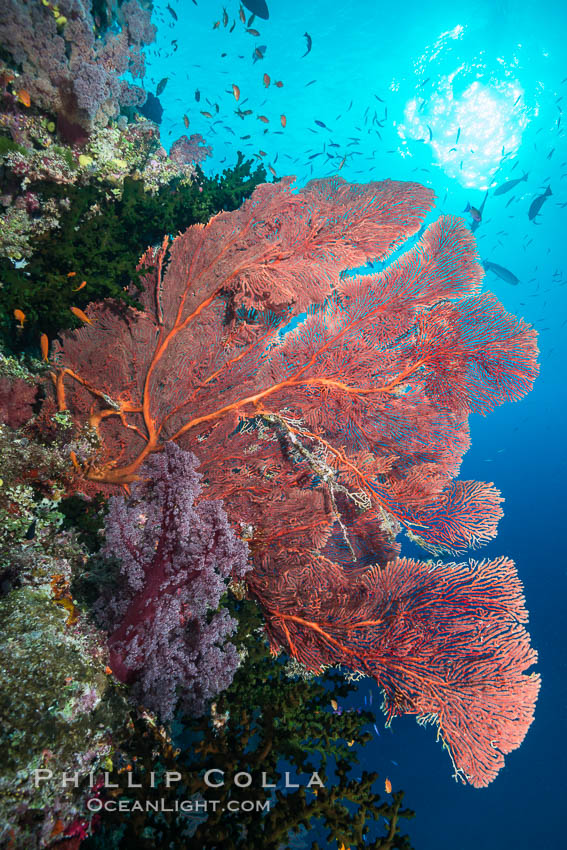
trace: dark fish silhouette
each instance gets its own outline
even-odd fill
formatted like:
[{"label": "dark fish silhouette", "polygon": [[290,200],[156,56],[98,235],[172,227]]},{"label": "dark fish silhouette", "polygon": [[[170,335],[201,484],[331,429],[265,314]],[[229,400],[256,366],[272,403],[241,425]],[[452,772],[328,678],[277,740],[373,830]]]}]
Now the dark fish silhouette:
[{"label": "dark fish silhouette", "polygon": [[167,11],[171,14],[174,20],[177,21],[178,19],[178,17],[176,13],[171,7],[172,6],[168,5],[166,7]]},{"label": "dark fish silhouette", "polygon": [[265,51],[267,50],[267,46],[263,45],[265,46],[256,47],[252,55],[253,61],[254,64],[259,59],[263,59],[264,57]]},{"label": "dark fish silhouette", "polygon": [[534,221],[536,217],[539,213],[543,205],[548,197],[552,195],[552,192],[549,185],[546,190],[543,194],[536,197],[532,202],[529,209],[528,213],[528,217],[530,221]]},{"label": "dark fish silhouette", "polygon": [[159,97],[163,92],[167,84],[168,80],[167,76],[166,78],[161,79],[156,89],[156,97]]},{"label": "dark fish silhouette", "polygon": [[517,178],[503,183],[494,190],[494,195],[501,195],[506,193],[511,190],[523,181],[527,181],[528,177],[527,171],[521,178]]},{"label": "dark fish silhouette", "polygon": [[490,271],[506,282],[512,285],[518,285],[520,282],[518,278],[510,271],[506,268],[496,263],[494,263],[488,260],[483,260],[482,262],[486,271]]},{"label": "dark fish silhouette", "polygon": [[195,92],[195,98],[196,102],[199,102],[200,100],[200,92],[201,91],[197,90]]},{"label": "dark fish silhouette", "polygon": [[306,39],[307,45],[307,49],[305,53],[301,58],[303,58],[308,55],[311,50],[312,46],[312,39],[310,35],[306,32],[305,31],[304,36]]},{"label": "dark fish silhouette", "polygon": [[242,5],[251,12],[261,18],[265,20],[269,20],[269,12],[266,0],[242,0]]},{"label": "dark fish silhouette", "polygon": [[[488,197],[488,191],[487,191],[484,198],[482,203],[478,210],[481,216],[482,221],[482,216],[484,212],[484,208]],[[472,220],[471,228],[471,232],[475,232],[480,225],[481,221]]]}]

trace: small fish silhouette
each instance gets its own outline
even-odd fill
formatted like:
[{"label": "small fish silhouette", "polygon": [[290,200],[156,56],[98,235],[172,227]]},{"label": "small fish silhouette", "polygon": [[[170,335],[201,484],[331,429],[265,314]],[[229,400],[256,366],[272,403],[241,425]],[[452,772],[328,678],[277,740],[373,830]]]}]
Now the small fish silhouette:
[{"label": "small fish silhouette", "polygon": [[484,268],[488,271],[490,271],[506,282],[512,285],[518,285],[520,282],[518,278],[510,271],[506,268],[496,263],[486,260],[482,261]]},{"label": "small fish silhouette", "polygon": [[528,173],[526,172],[522,177],[507,181],[503,183],[495,189],[493,193],[495,196],[504,194],[510,191],[520,183],[528,180]]},{"label": "small fish silhouette", "polygon": [[534,199],[531,204],[528,213],[528,217],[530,221],[535,221],[535,220],[547,198],[552,195],[551,188],[548,186],[545,192]]},{"label": "small fish silhouette", "polygon": [[167,77],[160,80],[156,89],[156,97],[159,97],[163,92],[167,84],[169,78]]}]

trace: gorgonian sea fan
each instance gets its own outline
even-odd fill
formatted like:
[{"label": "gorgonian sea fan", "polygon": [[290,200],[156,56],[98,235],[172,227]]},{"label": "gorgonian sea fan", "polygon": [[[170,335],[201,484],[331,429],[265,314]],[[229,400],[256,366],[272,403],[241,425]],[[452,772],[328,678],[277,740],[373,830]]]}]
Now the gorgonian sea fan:
[{"label": "gorgonian sea fan", "polygon": [[531,722],[540,683],[538,674],[523,675],[538,658],[523,624],[527,619],[522,589],[513,563],[504,557],[490,561],[441,564],[395,559],[381,569],[375,566],[353,572],[323,561],[262,579],[257,573],[252,579],[264,602],[272,649],[285,645],[294,657],[312,671],[341,663],[374,677],[384,691],[384,708],[389,720],[403,713],[416,714],[420,723],[434,723],[453,760],[455,775],[477,787],[487,785],[504,765],[504,755],[520,745]]},{"label": "gorgonian sea fan", "polygon": [[[109,488],[134,482],[144,461],[170,440],[200,456],[207,497],[222,499],[232,524],[248,523],[255,569],[246,577],[250,588],[269,614],[269,590],[285,574],[327,562],[385,564],[399,554],[398,532],[404,530],[430,552],[460,552],[494,538],[503,500],[492,483],[454,480],[469,444],[468,415],[523,396],[530,389],[537,371],[536,332],[506,311],[492,295],[479,293],[483,275],[471,232],[461,219],[445,216],[432,223],[413,247],[377,275],[346,277],[341,273],[373,259],[383,260],[418,230],[433,202],[433,192],[417,184],[388,181],[357,186],[337,178],[313,181],[294,193],[289,177],[274,185],[261,185],[239,210],[218,215],[144,255],[140,265],[145,281],[141,312],[132,310],[126,322],[105,302],[87,310],[92,325],[65,335],[54,359],[52,408],[70,409],[77,422],[88,422],[99,434],[102,450],[82,464],[80,486]],[[284,628],[279,633],[283,645],[292,651]],[[355,658],[345,650],[344,664],[352,666]],[[299,324],[285,332],[292,316]],[[358,579],[350,570],[353,594]]]},{"label": "gorgonian sea fan", "polygon": [[201,490],[197,457],[168,442],[163,452],[148,459],[141,470],[145,479],[135,484],[129,497],[115,496],[111,498],[105,524],[105,543],[101,555],[120,560],[120,579],[118,586],[98,601],[97,608],[101,619],[109,632],[110,663],[114,674],[122,681],[134,684],[134,695],[143,705],[158,712],[163,719],[171,719],[178,702],[187,710],[199,715],[209,700],[229,685],[239,662],[237,651],[228,640],[237,625],[225,609],[217,610],[229,577],[241,578],[247,570],[248,547],[232,530],[220,500],[194,502]]}]

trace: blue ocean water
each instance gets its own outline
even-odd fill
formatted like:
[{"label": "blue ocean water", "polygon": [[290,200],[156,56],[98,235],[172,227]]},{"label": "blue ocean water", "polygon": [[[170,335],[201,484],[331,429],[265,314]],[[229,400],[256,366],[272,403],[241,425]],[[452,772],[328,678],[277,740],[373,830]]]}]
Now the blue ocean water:
[{"label": "blue ocean water", "polygon": [[[160,99],[165,109],[161,133],[165,147],[184,133],[200,133],[214,153],[202,166],[211,175],[235,163],[237,151],[261,157],[279,176],[296,175],[298,184],[337,172],[354,183],[380,179],[417,180],[435,189],[438,201],[434,212],[461,215],[468,203],[479,209],[486,197],[482,222],[476,232],[481,257],[511,270],[520,282],[512,286],[489,271],[483,286],[539,331],[541,373],[532,392],[520,402],[499,408],[487,417],[471,416],[472,447],[465,457],[460,477],[495,482],[506,499],[497,539],[474,554],[479,558],[508,554],[516,563],[525,588],[533,645],[538,649],[542,686],[532,727],[520,749],[506,757],[506,765],[492,785],[479,790],[454,783],[448,754],[436,743],[434,729],[418,727],[413,718],[399,718],[366,749],[364,768],[375,770],[406,791],[405,803],[417,813],[408,829],[416,850],[548,850],[564,843],[563,805],[565,786],[562,768],[567,700],[565,646],[566,559],[563,552],[565,444],[564,339],[567,332],[565,238],[567,215],[567,154],[563,109],[567,103],[566,8],[562,2],[410,2],[386,5],[369,0],[348,3],[295,0],[268,0],[270,19],[250,24],[261,33],[256,38],[239,24],[229,33],[240,4],[227,1],[228,27],[222,25],[223,4],[207,0],[169,0],[179,19],[175,21],[163,2],[154,4],[159,40],[148,51],[147,89],[153,90],[161,78],[169,77]],[[529,205],[550,186],[551,192],[535,222],[528,219]],[[527,179],[505,194],[494,195],[494,187],[527,174]],[[262,47],[263,58],[253,62],[253,50]],[[359,694],[361,706],[369,685],[363,682]],[[253,111],[250,116],[237,116],[236,109]],[[241,89],[237,105],[231,85]],[[374,684],[374,705],[380,700]]]}]

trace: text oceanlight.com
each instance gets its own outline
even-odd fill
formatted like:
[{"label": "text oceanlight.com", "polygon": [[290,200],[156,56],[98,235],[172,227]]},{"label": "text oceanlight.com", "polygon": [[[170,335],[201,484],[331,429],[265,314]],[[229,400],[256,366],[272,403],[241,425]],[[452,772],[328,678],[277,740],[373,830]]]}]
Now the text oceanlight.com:
[{"label": "text oceanlight.com", "polygon": [[102,800],[98,798],[90,798],[87,802],[87,808],[94,813],[101,811],[126,812],[180,812],[188,814],[216,812],[218,810],[227,810],[233,812],[262,812],[269,811],[271,800],[261,801],[246,800],[240,801],[230,800],[221,808],[221,800],[190,800],[192,799],[170,801],[164,799],[139,801],[123,799],[119,800]]}]

